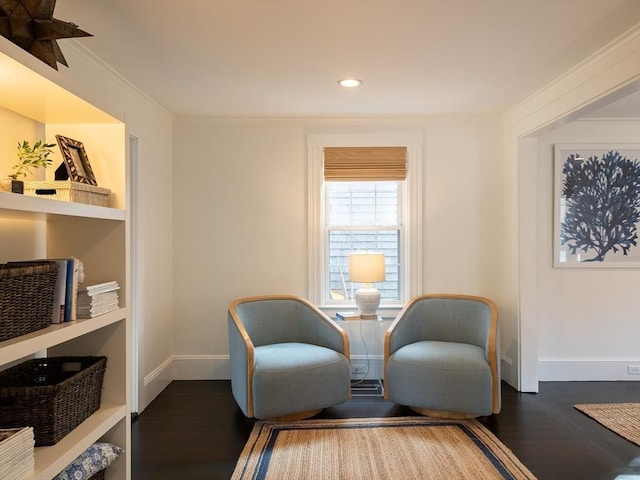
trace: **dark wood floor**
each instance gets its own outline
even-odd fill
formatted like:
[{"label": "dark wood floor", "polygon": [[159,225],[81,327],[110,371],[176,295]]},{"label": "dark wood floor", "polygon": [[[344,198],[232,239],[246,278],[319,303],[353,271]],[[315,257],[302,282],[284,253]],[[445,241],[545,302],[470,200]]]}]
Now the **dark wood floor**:
[{"label": "dark wood floor", "polygon": [[[501,414],[479,419],[541,480],[640,480],[640,448],[611,432],[573,408],[576,403],[640,402],[640,381],[632,382],[541,382],[539,394],[522,394],[503,384],[503,405]],[[234,402],[228,381],[174,381],[135,420],[132,427],[132,477],[136,480],[188,479],[193,480],[226,480],[230,478],[237,459],[251,431],[254,422],[244,417]],[[355,397],[347,403],[325,410],[319,417],[326,418],[379,417],[412,415],[410,410],[375,397]]]}]

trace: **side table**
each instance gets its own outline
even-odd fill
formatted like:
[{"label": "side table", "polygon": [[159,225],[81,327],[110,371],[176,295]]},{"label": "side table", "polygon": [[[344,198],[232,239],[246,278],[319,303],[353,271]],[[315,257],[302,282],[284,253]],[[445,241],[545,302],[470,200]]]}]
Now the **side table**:
[{"label": "side table", "polygon": [[384,392],[383,381],[384,339],[385,333],[393,319],[384,319],[378,315],[377,319],[336,320],[349,336],[350,347],[351,379],[352,396],[383,396]]}]

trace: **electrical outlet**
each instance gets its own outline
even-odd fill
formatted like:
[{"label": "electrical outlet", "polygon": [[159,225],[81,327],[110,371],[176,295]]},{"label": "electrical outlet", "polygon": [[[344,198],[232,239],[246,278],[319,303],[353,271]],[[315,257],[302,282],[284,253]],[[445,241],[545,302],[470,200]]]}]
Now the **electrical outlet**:
[{"label": "electrical outlet", "polygon": [[636,365],[628,365],[628,374],[631,375],[640,375],[640,364]]},{"label": "electrical outlet", "polygon": [[351,370],[353,374],[365,374],[366,372],[366,366],[362,364],[355,364],[351,366]]}]

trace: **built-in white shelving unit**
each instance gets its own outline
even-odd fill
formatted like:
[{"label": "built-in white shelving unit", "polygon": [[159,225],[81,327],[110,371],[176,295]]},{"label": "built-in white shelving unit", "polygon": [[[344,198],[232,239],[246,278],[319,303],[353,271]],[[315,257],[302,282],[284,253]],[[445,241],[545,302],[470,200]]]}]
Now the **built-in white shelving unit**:
[{"label": "built-in white shelving unit", "polygon": [[[103,355],[108,358],[103,387],[101,408],[54,446],[36,448],[36,464],[33,480],[50,480],[95,441],[107,441],[122,447],[126,453],[107,470],[107,479],[127,480],[131,477],[130,456],[130,349],[128,289],[128,234],[126,203],[126,139],[124,122],[77,96],[66,83],[64,88],[60,85],[62,76],[35,65],[28,55],[2,43],[0,49],[0,177],[5,179],[15,161],[13,154],[18,141],[43,139],[56,144],[55,135],[59,134],[83,142],[99,185],[111,189],[110,207],[102,207],[0,192],[0,262],[48,258],[77,257],[84,263],[87,284],[116,280],[121,286],[119,293],[121,308],[97,318],[52,325],[44,329],[0,343],[0,370],[38,355],[55,356],[78,355]],[[63,161],[57,147],[54,166]],[[47,171],[46,178],[52,180],[54,168]]]}]

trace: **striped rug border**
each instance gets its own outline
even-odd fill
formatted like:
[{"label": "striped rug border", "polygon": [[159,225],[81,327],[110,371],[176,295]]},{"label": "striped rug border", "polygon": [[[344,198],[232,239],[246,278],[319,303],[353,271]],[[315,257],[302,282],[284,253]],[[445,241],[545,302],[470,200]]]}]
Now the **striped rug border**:
[{"label": "striped rug border", "polygon": [[[231,480],[264,480],[267,475],[272,454],[275,443],[280,433],[295,430],[331,429],[390,428],[409,426],[440,427],[445,426],[456,426],[473,442],[478,449],[491,463],[503,480],[535,480],[535,476],[529,471],[505,445],[478,421],[474,419],[464,420],[434,419],[423,417],[388,417],[387,418],[324,419],[306,420],[292,423],[256,422],[250,436],[240,457]],[[258,441],[263,435],[267,436],[266,440]],[[258,442],[264,448],[257,448]]]}]

